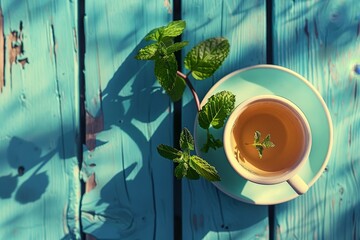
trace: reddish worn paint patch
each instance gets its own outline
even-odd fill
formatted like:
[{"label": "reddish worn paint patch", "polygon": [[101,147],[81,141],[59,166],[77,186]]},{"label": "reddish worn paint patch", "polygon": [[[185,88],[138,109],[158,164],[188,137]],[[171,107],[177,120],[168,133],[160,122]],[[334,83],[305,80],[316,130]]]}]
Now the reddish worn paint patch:
[{"label": "reddish worn paint patch", "polygon": [[0,7],[0,62],[0,92],[2,92],[2,90],[5,84],[4,71],[4,51],[5,47],[4,36],[3,17],[2,10]]},{"label": "reddish worn paint patch", "polygon": [[28,63],[28,59],[24,54],[23,33],[22,31],[23,27],[22,23],[20,20],[19,29],[20,30],[15,30],[11,31],[11,32],[7,38],[7,47],[9,50],[9,55],[10,69],[14,62],[15,63],[20,63],[24,69],[25,64]]},{"label": "reddish worn paint patch", "polygon": [[[87,193],[89,192],[97,186],[97,184],[95,178],[95,173],[94,173],[87,179],[85,187],[85,192]],[[89,234],[86,234],[86,240],[95,240],[97,239],[93,236]]]},{"label": "reddish worn paint patch", "polygon": [[89,192],[97,186],[97,184],[95,178],[95,173],[94,173],[87,179],[85,189],[86,193]]},{"label": "reddish worn paint patch", "polygon": [[96,117],[92,116],[89,112],[86,112],[86,134],[85,138],[86,145],[88,150],[93,151],[96,147],[96,133],[100,132],[103,130],[104,122],[103,115],[102,111]]},{"label": "reddish worn paint patch", "polygon": [[7,39],[7,43],[9,51],[9,58],[10,66],[12,66],[15,62],[17,57],[20,53],[20,45],[16,43],[18,43],[19,36],[17,31],[12,31],[8,37]]},{"label": "reddish worn paint patch", "polygon": [[164,0],[164,6],[167,10],[170,15],[172,12],[172,6],[169,0]]}]

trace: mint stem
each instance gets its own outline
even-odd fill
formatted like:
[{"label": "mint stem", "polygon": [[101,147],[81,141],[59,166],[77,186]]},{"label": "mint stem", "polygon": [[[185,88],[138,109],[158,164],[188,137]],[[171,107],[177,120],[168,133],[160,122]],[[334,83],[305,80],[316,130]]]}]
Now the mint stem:
[{"label": "mint stem", "polygon": [[196,91],[193,86],[188,77],[188,76],[179,71],[177,71],[177,75],[183,79],[184,79],[192,94],[195,101],[198,112],[200,111],[200,103],[199,98]]}]

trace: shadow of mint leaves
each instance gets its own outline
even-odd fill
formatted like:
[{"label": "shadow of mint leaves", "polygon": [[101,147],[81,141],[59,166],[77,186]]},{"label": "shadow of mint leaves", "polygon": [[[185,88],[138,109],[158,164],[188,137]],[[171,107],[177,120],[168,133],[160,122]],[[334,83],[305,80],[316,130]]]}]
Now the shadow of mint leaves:
[{"label": "shadow of mint leaves", "polygon": [[12,194],[15,190],[17,186],[18,182],[18,178],[15,174],[15,176],[12,176],[10,173],[9,175],[0,177],[0,199],[4,199],[11,198]]},{"label": "shadow of mint leaves", "polygon": [[36,201],[37,200],[44,194],[49,184],[49,179],[48,175],[44,172],[43,172],[32,176],[23,183],[21,185],[17,191],[14,199],[20,203],[24,204]]}]

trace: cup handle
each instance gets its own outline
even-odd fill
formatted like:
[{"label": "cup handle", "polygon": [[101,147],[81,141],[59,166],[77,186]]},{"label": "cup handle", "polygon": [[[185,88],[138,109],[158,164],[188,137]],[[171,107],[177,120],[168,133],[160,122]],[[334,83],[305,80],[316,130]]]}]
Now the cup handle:
[{"label": "cup handle", "polygon": [[291,178],[287,180],[288,184],[292,187],[297,194],[301,195],[305,193],[309,188],[309,187],[299,175],[296,175]]}]

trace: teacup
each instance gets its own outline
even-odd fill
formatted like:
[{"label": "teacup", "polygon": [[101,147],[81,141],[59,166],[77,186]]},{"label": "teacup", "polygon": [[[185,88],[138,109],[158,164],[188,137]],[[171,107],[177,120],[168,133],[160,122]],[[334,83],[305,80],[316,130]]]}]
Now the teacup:
[{"label": "teacup", "polygon": [[[300,195],[306,192],[309,187],[305,182],[298,174],[299,171],[308,160],[312,142],[310,126],[303,112],[292,102],[282,97],[271,95],[261,95],[249,99],[239,104],[230,115],[226,124],[223,137],[224,149],[228,160],[235,171],[244,178],[250,181],[260,184],[275,184],[286,182]],[[261,155],[258,150],[254,144],[255,136],[261,142],[268,135],[270,135],[270,140],[274,143],[275,147],[264,148]],[[260,139],[254,132],[261,133]]]}]

